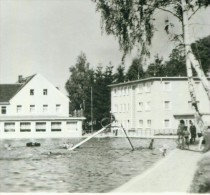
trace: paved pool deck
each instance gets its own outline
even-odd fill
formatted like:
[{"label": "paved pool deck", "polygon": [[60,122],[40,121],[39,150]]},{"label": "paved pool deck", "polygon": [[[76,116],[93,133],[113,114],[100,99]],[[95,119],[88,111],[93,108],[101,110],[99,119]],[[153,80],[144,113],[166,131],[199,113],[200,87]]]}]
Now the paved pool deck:
[{"label": "paved pool deck", "polygon": [[132,179],[128,182],[116,189],[110,192],[113,193],[134,193],[153,192],[157,193],[168,192],[174,192],[185,193],[189,192],[190,186],[194,176],[194,174],[197,168],[197,163],[202,157],[202,153],[194,150],[195,151],[175,149],[164,157],[152,167],[140,175]]}]

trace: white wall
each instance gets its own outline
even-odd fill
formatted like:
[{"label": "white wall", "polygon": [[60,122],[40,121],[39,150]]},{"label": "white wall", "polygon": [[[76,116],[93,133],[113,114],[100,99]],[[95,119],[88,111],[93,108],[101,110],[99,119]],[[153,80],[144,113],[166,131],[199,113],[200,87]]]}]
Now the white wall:
[{"label": "white wall", "polygon": [[[30,138],[34,138],[32,139],[39,138],[62,138],[81,137],[82,135],[82,120],[85,120],[83,119],[80,120],[76,119],[70,119],[70,118],[67,120],[59,120],[56,122],[61,122],[61,131],[51,131],[51,123],[57,121],[44,121],[46,120],[39,121],[41,120],[35,121],[0,121],[0,139],[11,139]],[[30,123],[30,132],[21,132],[20,129],[20,125],[22,122],[26,122]],[[5,132],[5,123],[12,123],[10,122],[15,123],[15,131],[13,132]],[[45,130],[44,132],[37,132],[36,129],[36,123],[38,122],[44,122],[46,123]],[[71,125],[67,127],[67,124],[68,122],[75,123],[73,126]],[[75,128],[74,126],[75,126],[77,127]]]},{"label": "white wall", "polygon": [[[36,74],[15,96],[11,99],[10,104],[12,105],[7,106],[7,115],[21,116],[26,115],[30,116],[37,115],[46,115],[69,116],[69,99],[63,94],[40,74]],[[17,113],[17,105],[22,105],[22,111],[19,113]],[[43,105],[48,105],[48,110],[47,112],[43,112]],[[30,112],[30,105],[35,105],[35,109],[34,112]],[[56,111],[56,104],[62,105],[59,112]],[[34,96],[30,95],[30,89],[34,89]],[[47,89],[47,95],[43,95],[43,89]]]},{"label": "white wall", "polygon": [[[178,125],[179,120],[174,116],[177,114],[181,115],[185,115],[187,119],[193,118],[193,111],[191,108],[189,103],[191,100],[188,89],[188,85],[187,80],[183,80],[177,79],[167,79],[159,80],[161,79],[152,80],[148,80],[143,82],[129,83],[116,86],[116,87],[112,86],[111,101],[112,111],[116,110],[115,109],[115,105],[118,105],[118,112],[114,112],[116,118],[122,125],[124,121],[130,120],[131,128],[140,128],[139,124],[139,120],[143,120],[143,129],[147,129],[147,120],[152,120],[151,129],[166,129],[164,124],[164,120],[169,120],[170,124],[169,128],[176,129]],[[195,92],[197,97],[199,109],[201,113],[208,113],[203,118],[204,121],[210,124],[210,103],[200,81],[195,81]],[[145,87],[140,94],[138,87],[140,83],[144,85],[149,82],[152,83],[150,92],[145,92]],[[128,95],[123,95],[120,91],[122,87],[128,87],[136,86],[135,90],[132,94],[132,90],[130,90]],[[130,104],[130,108],[129,112],[121,112],[120,106],[125,104]],[[147,111],[145,109],[145,102],[150,101],[151,110]],[[170,108],[166,110],[164,106],[165,101],[170,101]],[[139,109],[139,102],[143,102],[144,109],[141,112]],[[170,82],[170,87],[168,91],[165,87],[165,82]],[[115,92],[116,88],[118,92],[116,96]],[[131,114],[135,112],[135,116]]]}]

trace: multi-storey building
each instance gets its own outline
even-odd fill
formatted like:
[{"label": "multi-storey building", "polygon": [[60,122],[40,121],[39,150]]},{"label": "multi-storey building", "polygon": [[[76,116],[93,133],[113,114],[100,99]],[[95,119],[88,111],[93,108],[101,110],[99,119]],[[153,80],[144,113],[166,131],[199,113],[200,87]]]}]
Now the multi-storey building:
[{"label": "multi-storey building", "polygon": [[42,138],[49,137],[53,138],[64,137],[73,137],[82,135],[82,121],[86,118],[82,117],[69,117],[69,98],[62,93],[40,74],[37,74],[24,78],[20,75],[18,82],[14,84],[0,84],[0,138]]},{"label": "multi-storey building", "polygon": [[[186,77],[154,77],[145,79],[115,84],[110,85],[111,89],[111,111],[115,116],[117,120],[116,125],[118,126],[122,124],[124,128],[128,130],[128,132],[134,132],[136,133],[144,131],[146,132],[150,131],[163,132],[171,132],[175,133],[178,126],[179,120],[184,119],[188,127],[189,120],[194,120],[194,115],[193,110],[191,104],[191,99],[189,93],[188,86],[188,82]],[[207,125],[210,125],[210,103],[208,99],[207,95],[203,88],[202,84],[198,78],[194,78],[195,87],[195,91],[197,99],[198,106],[200,111],[203,116],[203,119]]]}]

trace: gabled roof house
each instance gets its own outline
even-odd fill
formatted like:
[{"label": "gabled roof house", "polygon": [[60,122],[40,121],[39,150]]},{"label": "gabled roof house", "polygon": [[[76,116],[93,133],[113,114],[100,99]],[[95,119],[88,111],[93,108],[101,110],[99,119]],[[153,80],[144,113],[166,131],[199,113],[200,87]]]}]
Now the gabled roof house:
[{"label": "gabled roof house", "polygon": [[82,135],[82,121],[86,118],[82,117],[69,117],[69,98],[54,86],[45,78],[40,74],[36,74],[24,78],[19,75],[17,83],[11,84],[0,84],[0,138],[41,138],[50,137],[54,138],[63,137],[78,137]]}]

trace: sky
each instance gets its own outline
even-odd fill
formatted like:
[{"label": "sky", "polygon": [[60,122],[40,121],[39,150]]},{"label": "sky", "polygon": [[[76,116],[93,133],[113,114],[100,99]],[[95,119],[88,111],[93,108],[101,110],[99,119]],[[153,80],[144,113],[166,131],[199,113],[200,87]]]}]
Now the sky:
[{"label": "sky", "polygon": [[[106,66],[111,62],[115,68],[121,63],[122,53],[119,49],[118,40],[112,36],[107,35],[101,31],[101,26],[100,13],[96,12],[95,5],[91,0],[0,0],[0,83],[13,83],[17,81],[18,75],[28,76],[39,73],[48,79],[54,86],[59,87],[62,92],[66,94],[65,88],[65,84],[70,75],[69,67],[74,66],[80,53],[84,52],[91,67],[96,67],[100,64]],[[165,32],[163,27],[165,18],[170,17],[170,15],[164,13],[158,12],[156,16],[156,21],[158,26],[162,26],[156,33],[153,39],[153,43],[151,49],[151,56],[158,54],[166,59],[175,45],[171,43]],[[199,12],[194,16],[190,26],[190,30],[192,41],[202,38],[210,34],[210,20],[208,21],[210,13],[210,8]],[[136,55],[136,50],[126,57],[125,64],[127,69],[130,65],[132,60]]]}]

